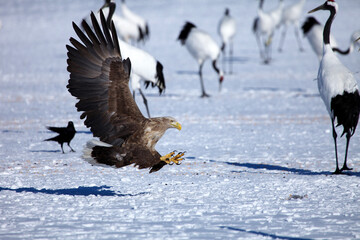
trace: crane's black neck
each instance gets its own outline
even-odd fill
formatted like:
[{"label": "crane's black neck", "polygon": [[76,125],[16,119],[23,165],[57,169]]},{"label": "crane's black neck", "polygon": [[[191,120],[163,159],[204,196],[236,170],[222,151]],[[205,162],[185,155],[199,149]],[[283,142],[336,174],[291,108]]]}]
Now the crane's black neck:
[{"label": "crane's black neck", "polygon": [[213,68],[216,72],[216,73],[220,75],[220,71],[218,67],[217,66],[216,60],[213,60],[212,64]]},{"label": "crane's black neck", "polygon": [[336,10],[335,7],[329,5],[327,9],[330,11],[330,15],[325,25],[323,33],[323,38],[324,44],[330,44],[330,34],[331,26],[336,14]]},{"label": "crane's black neck", "polygon": [[350,53],[350,47],[346,50],[342,50],[336,47],[335,47],[331,49],[335,52],[337,52],[343,55],[346,55]]}]

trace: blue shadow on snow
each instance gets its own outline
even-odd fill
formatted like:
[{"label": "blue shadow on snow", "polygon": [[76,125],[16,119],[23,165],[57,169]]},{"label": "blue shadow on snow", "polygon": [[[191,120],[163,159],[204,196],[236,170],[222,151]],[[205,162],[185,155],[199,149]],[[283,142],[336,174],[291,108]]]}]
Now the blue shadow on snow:
[{"label": "blue shadow on snow", "polygon": [[[301,175],[332,175],[332,172],[326,171],[317,172],[309,170],[303,169],[292,168],[274,165],[266,164],[247,163],[227,162],[222,162],[229,165],[240,167],[243,167],[253,169],[262,169],[272,171],[282,171],[289,172]],[[347,171],[340,175],[346,175],[360,177],[360,172],[355,172]],[[231,171],[234,172],[240,172],[238,171]]]},{"label": "blue shadow on snow", "polygon": [[59,150],[30,150],[30,152],[35,153],[43,152],[46,153],[53,153],[62,152]]},{"label": "blue shadow on snow", "polygon": [[38,189],[30,187],[31,188],[18,188],[16,189],[0,187],[0,192],[3,191],[13,191],[19,193],[23,192],[32,193],[40,193],[54,195],[59,195],[80,196],[88,196],[92,195],[99,196],[116,196],[120,197],[131,196],[136,196],[146,194],[145,192],[140,193],[136,194],[121,194],[109,189],[111,187],[104,185],[103,186],[85,187],[81,186],[77,188],[59,189]]},{"label": "blue shadow on snow", "polygon": [[294,237],[279,236],[274,234],[267,233],[256,231],[247,230],[233,227],[221,226],[220,228],[229,230],[241,232],[246,233],[255,234],[264,237],[269,237],[273,239],[291,240],[312,240],[308,238]]}]

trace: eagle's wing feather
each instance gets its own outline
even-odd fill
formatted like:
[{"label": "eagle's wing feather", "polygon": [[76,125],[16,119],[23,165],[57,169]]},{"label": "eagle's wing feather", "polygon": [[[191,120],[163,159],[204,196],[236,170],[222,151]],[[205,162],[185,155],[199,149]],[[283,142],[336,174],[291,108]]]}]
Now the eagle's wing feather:
[{"label": "eagle's wing feather", "polygon": [[80,41],[73,38],[69,39],[73,46],[67,46],[68,54],[68,70],[70,74],[68,89],[71,94],[79,99],[76,105],[78,111],[84,111],[80,118],[85,118],[85,125],[91,128],[93,135],[100,138],[100,140],[111,144],[121,144],[124,140],[142,127],[142,123],[147,119],[141,113],[132,96],[128,85],[131,68],[131,64],[129,59],[123,60],[122,59],[115,29],[113,25],[111,33],[106,26],[106,22],[104,16],[101,11],[102,30],[93,13],[91,14],[93,29],[84,21],[81,23],[85,33],[73,22],[73,27]]}]

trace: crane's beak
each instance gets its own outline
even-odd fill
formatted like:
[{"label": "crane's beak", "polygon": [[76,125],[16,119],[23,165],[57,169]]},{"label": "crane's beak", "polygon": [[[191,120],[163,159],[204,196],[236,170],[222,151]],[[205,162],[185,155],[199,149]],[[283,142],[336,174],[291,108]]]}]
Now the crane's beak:
[{"label": "crane's beak", "polygon": [[321,5],[309,11],[308,13],[312,13],[315,12],[319,10],[324,10],[325,8],[324,4]]}]

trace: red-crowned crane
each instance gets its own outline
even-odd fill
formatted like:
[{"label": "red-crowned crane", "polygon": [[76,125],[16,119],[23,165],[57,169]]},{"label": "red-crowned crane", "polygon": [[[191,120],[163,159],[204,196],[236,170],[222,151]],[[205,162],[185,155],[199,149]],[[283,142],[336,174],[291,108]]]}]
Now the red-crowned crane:
[{"label": "red-crowned crane", "polygon": [[221,50],[223,54],[223,67],[225,70],[224,65],[226,54],[226,46],[229,45],[229,54],[230,60],[229,58],[230,64],[230,75],[232,72],[232,66],[233,48],[233,39],[236,33],[236,22],[234,18],[230,15],[230,11],[227,7],[223,16],[220,20],[218,27],[218,32],[222,40],[222,43]]},{"label": "red-crowned crane", "polygon": [[[328,0],[322,5],[308,12],[311,13],[320,10],[326,10],[330,12],[330,15],[325,25],[323,33],[324,50],[317,77],[319,90],[321,97],[325,104],[331,119],[333,136],[335,147],[336,169],[334,174],[339,174],[345,170],[352,170],[347,165],[348,150],[350,139],[354,134],[358,123],[360,111],[360,97],[357,83],[353,75],[348,68],[343,65],[334,53],[330,44],[330,34],[331,26],[337,12],[338,6],[335,0]],[[341,136],[346,135],[346,148],[343,166],[340,170],[338,165],[337,142],[337,134],[335,128],[335,121],[337,121],[337,126],[343,125],[343,132]]]},{"label": "red-crowned crane", "polygon": [[[137,42],[142,41],[144,37],[142,33],[140,28],[135,24],[124,18],[116,14],[115,13],[116,8],[116,4],[115,2],[111,2],[111,0],[105,0],[105,1],[104,5],[99,9],[103,10],[103,12],[107,20],[107,24],[110,28],[110,19],[115,22],[113,23],[116,27],[118,35],[121,39],[127,42]],[[89,16],[83,19],[87,22],[87,23],[91,25],[91,20]],[[100,15],[98,11],[95,15],[98,21],[100,21]]]},{"label": "red-crowned crane", "polygon": [[299,46],[299,50],[302,51],[304,50],[300,39],[299,32],[299,21],[302,15],[303,9],[304,3],[305,5],[306,0],[300,0],[294,4],[287,6],[283,9],[282,20],[283,29],[279,46],[279,52],[283,51],[283,46],[286,34],[287,29],[289,25],[293,25],[295,30],[295,34]]},{"label": "red-crowned crane", "polygon": [[202,94],[201,97],[210,97],[205,91],[202,75],[202,68],[204,63],[207,59],[211,59],[213,68],[219,76],[219,90],[221,90],[221,86],[224,78],[222,70],[217,67],[217,61],[219,57],[220,53],[220,49],[218,45],[215,41],[210,35],[203,31],[199,29],[193,24],[189,22],[186,22],[181,31],[178,37],[182,45],[185,45],[189,52],[195,59],[199,66],[199,74]]},{"label": "red-crowned crane", "polygon": [[[255,35],[259,49],[260,53],[260,57],[263,59],[265,64],[266,64],[270,63],[271,57],[271,52],[272,40],[276,26],[275,20],[273,18],[270,13],[267,13],[263,11],[263,6],[264,0],[260,0],[258,11],[258,15],[255,19],[253,25],[253,31]],[[264,44],[264,48],[263,50],[263,46]]]},{"label": "red-crowned crane", "polygon": [[138,26],[140,26],[139,27],[144,38],[144,40],[149,38],[150,35],[149,26],[147,22],[147,21],[137,14],[136,14],[128,8],[125,2],[125,0],[121,0],[121,10],[124,17]]}]

